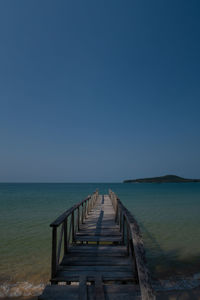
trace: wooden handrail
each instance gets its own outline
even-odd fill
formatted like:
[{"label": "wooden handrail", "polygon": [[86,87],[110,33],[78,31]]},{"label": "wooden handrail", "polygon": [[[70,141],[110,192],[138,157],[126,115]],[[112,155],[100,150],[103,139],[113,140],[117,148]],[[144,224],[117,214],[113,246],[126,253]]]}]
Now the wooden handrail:
[{"label": "wooden handrail", "polygon": [[116,213],[116,221],[120,224],[120,228],[123,232],[122,236],[125,241],[125,224],[127,230],[126,234],[127,246],[127,252],[128,256],[131,249],[133,260],[134,258],[134,264],[136,267],[137,274],[141,292],[141,296],[142,300],[152,300],[156,299],[151,284],[150,274],[148,269],[146,265],[145,251],[143,243],[142,237],[138,223],[130,212],[122,203],[118,197],[109,189],[109,194],[111,201]]},{"label": "wooden handrail", "polygon": [[[51,276],[52,280],[56,275],[57,270],[60,260],[61,250],[63,243],[64,245],[64,256],[69,249],[70,243],[76,243],[75,238],[76,231],[80,229],[79,228],[80,222],[83,223],[89,212],[94,206],[98,197],[98,190],[77,204],[76,204],[66,211],[61,215],[53,222],[49,225],[52,227],[52,255]],[[62,224],[61,230],[59,236],[59,241],[57,241],[58,233],[58,227]],[[68,227],[69,221],[70,223]],[[63,241],[64,238],[64,242]]]},{"label": "wooden handrail", "polygon": [[50,225],[50,227],[58,227],[65,219],[66,218],[75,210],[80,206],[91,198],[90,194],[89,196],[80,202],[76,204],[67,210],[62,214],[53,222]]}]

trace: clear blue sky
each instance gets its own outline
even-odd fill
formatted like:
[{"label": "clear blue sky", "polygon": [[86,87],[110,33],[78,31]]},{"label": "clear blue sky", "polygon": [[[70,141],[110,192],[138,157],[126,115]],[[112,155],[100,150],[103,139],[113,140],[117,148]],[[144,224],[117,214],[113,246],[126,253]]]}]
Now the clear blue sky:
[{"label": "clear blue sky", "polygon": [[0,181],[67,182],[113,182],[125,179],[168,174],[174,173],[186,177],[200,177],[200,1],[168,0],[86,1],[69,0],[65,1],[35,0],[1,0],[0,5]]}]

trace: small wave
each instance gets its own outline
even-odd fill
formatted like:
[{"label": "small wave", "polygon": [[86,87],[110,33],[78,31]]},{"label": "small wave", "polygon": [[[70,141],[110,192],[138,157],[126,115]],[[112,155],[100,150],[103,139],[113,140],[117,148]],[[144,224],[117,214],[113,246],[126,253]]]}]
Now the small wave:
[{"label": "small wave", "polygon": [[4,283],[0,285],[0,298],[9,297],[31,296],[37,296],[41,294],[45,286],[43,283],[35,285],[29,282],[20,282],[14,283],[4,282]]}]

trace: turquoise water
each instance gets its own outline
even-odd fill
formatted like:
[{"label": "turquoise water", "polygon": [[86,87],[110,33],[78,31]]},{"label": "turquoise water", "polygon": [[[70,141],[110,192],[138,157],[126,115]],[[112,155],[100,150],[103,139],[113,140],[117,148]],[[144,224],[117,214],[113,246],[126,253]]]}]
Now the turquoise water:
[{"label": "turquoise water", "polygon": [[50,273],[51,231],[49,224],[62,212],[91,193],[98,187],[100,193],[108,193],[109,188],[116,192],[122,201],[133,214],[140,224],[143,235],[147,256],[148,264],[154,276],[160,278],[182,274],[186,275],[200,272],[200,183],[174,184],[119,184],[115,183],[69,184],[5,184],[1,183],[0,189],[0,284],[13,284],[17,282],[28,282],[34,285],[48,281]]}]

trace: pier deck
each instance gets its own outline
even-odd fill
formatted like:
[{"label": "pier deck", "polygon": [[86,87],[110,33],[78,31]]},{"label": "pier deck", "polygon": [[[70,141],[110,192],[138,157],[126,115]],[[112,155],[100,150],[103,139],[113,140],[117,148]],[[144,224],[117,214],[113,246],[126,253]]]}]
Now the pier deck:
[{"label": "pier deck", "polygon": [[53,230],[52,241],[52,268],[51,285],[47,285],[39,299],[40,300],[70,300],[74,299],[81,300],[105,300],[137,299],[148,300],[155,299],[151,286],[149,278],[149,274],[144,261],[144,252],[138,225],[133,217],[113,192],[108,195],[100,195],[96,192],[67,211],[51,224]]}]

